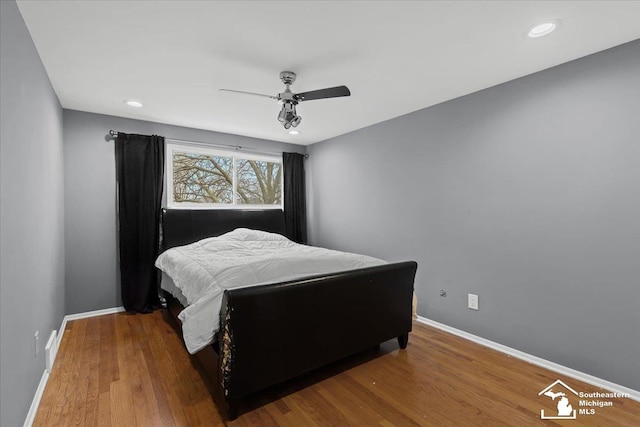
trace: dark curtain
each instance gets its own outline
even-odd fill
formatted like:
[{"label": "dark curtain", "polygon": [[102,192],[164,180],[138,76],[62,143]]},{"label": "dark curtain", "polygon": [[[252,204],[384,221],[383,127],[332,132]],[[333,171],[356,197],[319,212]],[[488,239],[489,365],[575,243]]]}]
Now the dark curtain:
[{"label": "dark curtain", "polygon": [[297,153],[283,153],[284,193],[284,208],[285,224],[287,236],[292,240],[299,243],[307,243],[306,201],[305,179],[304,164],[304,155]]},{"label": "dark curtain", "polygon": [[121,279],[121,291],[124,308],[129,312],[147,313],[161,307],[158,293],[159,271],[153,266],[159,250],[159,233],[164,167],[164,137],[118,133],[115,145],[117,175],[120,265]]}]

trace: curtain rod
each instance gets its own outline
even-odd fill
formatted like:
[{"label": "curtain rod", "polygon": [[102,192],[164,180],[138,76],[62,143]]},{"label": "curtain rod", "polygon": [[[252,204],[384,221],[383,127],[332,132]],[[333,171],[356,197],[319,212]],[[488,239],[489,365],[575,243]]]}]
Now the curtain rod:
[{"label": "curtain rod", "polygon": [[[165,140],[181,143],[210,147],[215,147],[230,148],[238,151],[242,150],[243,151],[252,152],[256,154],[271,155],[282,155],[282,152],[266,152],[244,147],[237,145],[233,145],[219,144],[197,141],[187,140],[165,137]],[[110,130],[108,134],[112,137],[117,137],[119,132],[118,131]],[[306,159],[310,156],[308,154],[304,154],[304,158]]]}]

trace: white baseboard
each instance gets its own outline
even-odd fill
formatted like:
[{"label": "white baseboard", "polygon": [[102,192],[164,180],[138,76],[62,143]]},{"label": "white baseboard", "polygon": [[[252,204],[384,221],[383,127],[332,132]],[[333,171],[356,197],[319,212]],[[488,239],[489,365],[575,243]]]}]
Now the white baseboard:
[{"label": "white baseboard", "polygon": [[640,391],[625,387],[562,365],[546,360],[492,341],[449,326],[421,316],[417,316],[417,321],[479,344],[533,364],[561,374],[610,391],[629,395],[631,399],[640,402]]},{"label": "white baseboard", "polygon": [[123,306],[110,308],[79,313],[68,315],[66,315],[63,319],[58,337],[57,345],[60,346],[65,331],[67,322],[69,321],[105,315],[123,312],[125,311]]},{"label": "white baseboard", "polygon": [[[51,359],[47,361],[47,365],[52,368],[57,354],[57,350],[62,341],[63,336],[65,331],[67,322],[74,320],[111,314],[117,313],[125,311],[123,307],[115,307],[113,308],[105,309],[67,315],[63,319],[56,342],[51,344],[51,347],[55,347],[55,351],[52,355]],[[49,377],[49,371],[45,369],[37,389],[33,400],[26,418],[23,427],[31,427],[35,418],[45,387]]]},{"label": "white baseboard", "polygon": [[41,399],[44,392],[47,381],[49,376],[49,372],[45,369],[42,376],[36,391],[23,426],[24,427],[31,427],[35,419],[39,405]]}]

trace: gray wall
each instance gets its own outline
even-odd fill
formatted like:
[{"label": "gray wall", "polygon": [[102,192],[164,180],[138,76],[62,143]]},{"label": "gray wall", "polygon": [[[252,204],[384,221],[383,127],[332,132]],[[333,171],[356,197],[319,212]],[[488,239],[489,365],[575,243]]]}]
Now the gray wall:
[{"label": "gray wall", "polygon": [[[22,426],[44,370],[44,347],[51,331],[59,328],[64,315],[64,236],[62,110],[30,36],[14,1],[0,1],[0,207],[0,375],[1,381],[0,426]],[[40,335],[39,356],[35,356],[34,334],[37,329]]]},{"label": "gray wall", "polygon": [[[420,263],[416,286],[420,315],[526,352],[640,391],[640,207],[640,40],[311,146],[308,164],[309,230],[312,244],[374,255],[389,260],[414,259]],[[480,311],[467,310],[467,293],[479,294]],[[441,287],[449,291],[446,298],[439,297]]]},{"label": "gray wall", "polygon": [[127,133],[156,134],[171,138],[231,145],[239,145],[264,151],[289,151],[304,152],[306,147],[232,135],[122,118],[69,110],[64,110],[65,207],[66,289],[66,313],[74,313],[122,306],[119,281],[119,270],[117,244],[116,190],[114,148],[114,141],[104,139],[110,129]]}]

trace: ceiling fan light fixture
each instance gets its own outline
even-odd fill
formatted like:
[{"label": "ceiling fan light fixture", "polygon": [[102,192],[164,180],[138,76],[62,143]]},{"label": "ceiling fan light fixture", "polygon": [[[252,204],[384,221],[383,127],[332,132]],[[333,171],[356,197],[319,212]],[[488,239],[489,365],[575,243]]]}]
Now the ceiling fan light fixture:
[{"label": "ceiling fan light fixture", "polygon": [[281,110],[278,115],[278,120],[282,123],[288,122],[287,121],[287,111],[285,106],[283,105],[282,109]]},{"label": "ceiling fan light fixture", "polygon": [[292,126],[295,127],[301,122],[301,117],[297,115],[296,110],[296,101],[285,101],[278,115],[278,119],[283,125],[287,129],[291,128]]},{"label": "ceiling fan light fixture", "polygon": [[301,133],[297,130],[291,129],[290,131],[289,129],[289,134],[292,135],[298,135]]}]

